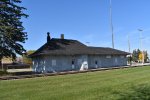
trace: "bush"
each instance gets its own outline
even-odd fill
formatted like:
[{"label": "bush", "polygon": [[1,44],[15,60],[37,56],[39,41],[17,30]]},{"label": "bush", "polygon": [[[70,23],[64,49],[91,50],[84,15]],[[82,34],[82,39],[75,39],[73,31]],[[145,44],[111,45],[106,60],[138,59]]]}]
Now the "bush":
[{"label": "bush", "polygon": [[8,75],[8,73],[9,72],[5,71],[0,70],[0,76],[4,75]]}]

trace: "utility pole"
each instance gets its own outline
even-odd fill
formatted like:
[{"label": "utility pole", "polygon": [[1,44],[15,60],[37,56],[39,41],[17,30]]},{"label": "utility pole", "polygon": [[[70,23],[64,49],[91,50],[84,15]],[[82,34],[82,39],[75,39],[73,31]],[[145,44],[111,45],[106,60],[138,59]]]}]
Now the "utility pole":
[{"label": "utility pole", "polygon": [[[128,43],[129,53],[131,53],[130,48],[131,50],[130,45],[130,39],[128,34]],[[129,56],[130,62],[129,60],[130,66],[132,65],[132,61],[131,54]]]},{"label": "utility pole", "polygon": [[131,53],[130,50],[130,39],[128,34],[128,43],[129,53]]},{"label": "utility pole", "polygon": [[143,49],[142,46],[142,38],[143,40],[142,36],[142,32],[143,30],[142,29],[138,29],[138,30],[140,33],[140,47],[142,54],[142,64],[144,64],[144,51],[141,49]]},{"label": "utility pole", "polygon": [[110,23],[112,35],[112,48],[114,48],[114,33],[113,30],[114,32],[113,28],[112,15],[112,5],[111,0],[110,1]]}]

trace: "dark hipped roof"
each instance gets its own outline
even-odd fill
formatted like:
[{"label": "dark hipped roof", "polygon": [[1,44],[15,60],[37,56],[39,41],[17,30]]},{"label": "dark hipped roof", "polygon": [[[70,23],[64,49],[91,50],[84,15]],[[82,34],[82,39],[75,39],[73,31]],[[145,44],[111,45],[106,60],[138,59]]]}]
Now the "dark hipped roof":
[{"label": "dark hipped roof", "polygon": [[46,43],[36,51],[32,54],[31,53],[30,57],[34,57],[42,55],[79,55],[83,54],[90,55],[128,55],[129,53],[122,51],[110,48],[100,47],[89,47],[76,40],[66,39],[61,39],[53,38],[48,42]]}]

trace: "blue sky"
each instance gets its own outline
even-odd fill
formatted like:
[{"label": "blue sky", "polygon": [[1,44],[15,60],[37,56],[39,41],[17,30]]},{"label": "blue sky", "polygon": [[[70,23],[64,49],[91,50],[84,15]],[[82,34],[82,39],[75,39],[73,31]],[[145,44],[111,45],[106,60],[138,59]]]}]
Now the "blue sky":
[{"label": "blue sky", "polygon": [[[50,32],[52,38],[59,38],[61,33],[65,34],[65,39],[75,39],[80,41],[85,44],[92,46],[108,47],[112,47],[111,38],[110,18],[109,13],[109,0],[23,0],[22,5],[28,9],[24,12],[30,16],[26,19],[22,19],[25,30],[28,34],[28,39],[24,45],[27,50],[35,50],[42,46],[46,41],[46,32]],[[128,36],[129,34],[131,45],[131,50],[135,49],[140,48],[139,42],[140,34],[138,29],[142,29],[142,44],[143,44],[142,48],[150,53],[150,11],[150,0],[112,0],[112,14],[114,30],[115,48],[125,51],[128,51]],[[88,44],[85,42],[90,42]]]}]

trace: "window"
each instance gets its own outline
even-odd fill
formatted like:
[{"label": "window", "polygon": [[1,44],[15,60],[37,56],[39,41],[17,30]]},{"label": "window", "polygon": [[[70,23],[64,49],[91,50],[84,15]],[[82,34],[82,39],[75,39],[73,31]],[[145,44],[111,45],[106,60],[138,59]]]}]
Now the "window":
[{"label": "window", "polygon": [[52,60],[52,66],[56,66],[56,60]]},{"label": "window", "polygon": [[72,65],[74,65],[74,60],[72,60]]},{"label": "window", "polygon": [[95,62],[96,66],[98,63],[96,60]]},{"label": "window", "polygon": [[106,58],[111,58],[111,56],[106,56]]},{"label": "window", "polygon": [[116,57],[115,59],[115,63],[117,64],[118,63],[118,59]]},{"label": "window", "polygon": [[124,56],[119,56],[122,58],[124,58]]},{"label": "window", "polygon": [[72,61],[72,69],[76,68],[75,67],[74,63],[76,62],[73,60]]}]

